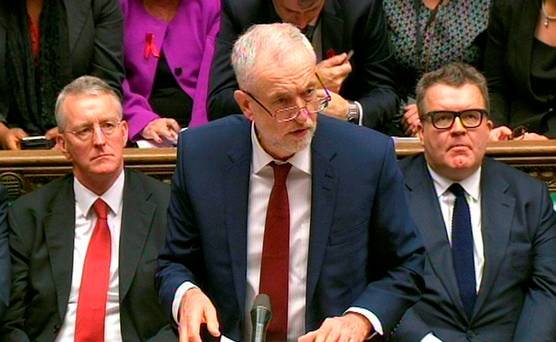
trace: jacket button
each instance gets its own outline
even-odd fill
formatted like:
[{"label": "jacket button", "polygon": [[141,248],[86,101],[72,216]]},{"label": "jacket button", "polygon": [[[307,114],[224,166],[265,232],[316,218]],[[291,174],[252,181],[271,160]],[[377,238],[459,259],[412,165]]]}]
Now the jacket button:
[{"label": "jacket button", "polygon": [[180,76],[181,75],[183,70],[182,69],[181,67],[177,67],[179,68],[175,68],[175,72],[176,76]]}]

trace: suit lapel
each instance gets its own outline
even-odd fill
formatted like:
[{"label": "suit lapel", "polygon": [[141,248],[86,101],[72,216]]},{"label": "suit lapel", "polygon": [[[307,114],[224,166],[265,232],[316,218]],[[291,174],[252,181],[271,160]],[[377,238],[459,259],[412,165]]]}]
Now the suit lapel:
[{"label": "suit lapel", "polygon": [[69,46],[71,52],[74,48],[83,29],[86,22],[88,16],[87,13],[91,8],[91,0],[64,0],[65,7],[66,11],[67,20],[69,35]]},{"label": "suit lapel", "polygon": [[247,220],[249,196],[249,187],[252,150],[249,133],[244,133],[247,138],[232,148],[228,153],[229,163],[225,166],[223,171],[224,179],[224,199],[225,207],[224,211],[228,243],[228,249],[230,253],[235,290],[240,312],[244,312],[246,283],[247,243]]},{"label": "suit lapel", "polygon": [[322,45],[322,60],[326,59],[329,51],[334,51],[335,54],[339,54],[345,52],[343,39],[344,35],[344,21],[338,14],[336,1],[326,1],[324,9],[320,20],[322,21],[321,25]]},{"label": "suit lapel", "polygon": [[143,254],[145,243],[150,231],[152,227],[152,222],[156,207],[154,203],[149,202],[150,193],[145,191],[145,189],[133,173],[126,171],[126,175],[123,196],[123,208],[121,226],[119,256],[119,290],[120,302],[123,302],[132,282],[140,260]]},{"label": "suit lapel", "polygon": [[476,304],[474,310],[475,315],[479,312],[495,282],[500,266],[506,255],[506,249],[508,245],[512,222],[515,203],[515,199],[510,195],[506,193],[508,185],[493,169],[495,165],[492,160],[487,159],[483,166],[481,182],[481,207],[482,217],[481,217],[484,248],[485,262],[481,284],[479,290]]},{"label": "suit lapel", "polygon": [[307,288],[306,301],[310,304],[314,294],[322,265],[326,249],[334,211],[337,188],[337,182],[335,170],[331,162],[335,154],[335,149],[334,144],[324,140],[319,133],[319,129],[317,129],[312,146],[312,188],[311,217],[307,274]]},{"label": "suit lapel", "polygon": [[431,266],[436,276],[440,281],[449,295],[452,302],[457,304],[456,306],[461,316],[467,319],[462,304],[457,283],[457,279],[453,267],[453,260],[451,252],[451,248],[446,231],[446,228],[433,182],[426,166],[426,162],[423,155],[420,155],[417,160],[413,163],[411,168],[405,172],[406,184],[409,190],[409,201],[414,220],[420,229],[427,252],[431,262]]},{"label": "suit lapel", "polygon": [[57,296],[58,312],[62,321],[65,315],[71,287],[73,267],[73,257],[75,230],[75,204],[73,188],[73,177],[67,177],[63,182],[58,194],[53,201],[51,210],[46,216],[44,220],[44,226],[45,238],[52,272],[52,276],[56,290]]}]

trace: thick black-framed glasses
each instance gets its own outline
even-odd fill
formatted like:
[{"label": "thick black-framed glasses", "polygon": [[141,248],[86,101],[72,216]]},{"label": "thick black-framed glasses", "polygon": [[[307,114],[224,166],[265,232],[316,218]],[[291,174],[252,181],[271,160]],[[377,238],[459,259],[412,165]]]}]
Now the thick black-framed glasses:
[{"label": "thick black-framed glasses", "polygon": [[466,128],[475,128],[481,125],[484,116],[488,116],[488,111],[483,109],[469,109],[464,111],[459,112],[453,111],[432,111],[427,113],[422,117],[425,119],[430,118],[432,125],[437,129],[447,129],[451,128],[455,121],[457,116],[460,120],[461,124]]},{"label": "thick black-framed glasses", "polygon": [[270,110],[260,101],[252,94],[244,90],[241,90],[245,93],[250,97],[262,108],[272,117],[278,122],[285,122],[293,120],[297,117],[303,108],[309,113],[316,113],[322,111],[327,108],[328,105],[331,100],[331,96],[318,74],[315,74],[318,80],[325,93],[325,97],[316,97],[313,99],[305,102],[305,107],[291,106],[278,109],[273,112]]}]

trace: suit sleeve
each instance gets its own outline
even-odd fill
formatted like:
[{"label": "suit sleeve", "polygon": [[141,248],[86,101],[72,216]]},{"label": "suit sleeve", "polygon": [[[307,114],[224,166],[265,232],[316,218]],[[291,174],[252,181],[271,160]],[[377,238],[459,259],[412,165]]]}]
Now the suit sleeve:
[{"label": "suit sleeve", "polygon": [[190,282],[200,286],[203,278],[203,262],[201,250],[200,234],[186,186],[185,177],[186,170],[185,165],[185,150],[187,134],[181,134],[179,140],[177,167],[172,180],[170,203],[168,209],[168,224],[165,244],[159,257],[159,269],[156,275],[156,282],[163,307],[169,321],[174,322],[172,314],[172,305],[176,291],[184,282]]},{"label": "suit sleeve", "polygon": [[511,15],[502,1],[495,1],[491,12],[484,61],[484,68],[485,76],[487,77],[491,103],[491,117],[496,126],[501,125],[507,125],[509,121],[508,117],[509,105],[506,99],[508,91],[507,86],[509,81],[506,76],[505,66],[507,58],[506,54],[507,52],[507,20],[511,20]]},{"label": "suit sleeve", "polygon": [[123,54],[123,17],[118,0],[106,0],[102,1],[93,1],[93,12],[95,29],[94,50],[89,71],[90,74],[101,78],[107,82],[118,94],[122,95],[122,82],[124,77]]},{"label": "suit sleeve", "polygon": [[211,121],[231,114],[239,114],[241,111],[233,96],[234,91],[239,88],[237,82],[230,60],[234,42],[238,37],[241,32],[241,24],[234,22],[235,15],[229,1],[223,1],[220,30],[216,44],[215,52],[212,65],[212,69],[210,77],[208,103],[208,116]]},{"label": "suit sleeve", "polygon": [[413,309],[414,308],[409,308],[406,312],[400,322],[398,327],[396,327],[392,333],[393,337],[388,340],[392,342],[401,341],[421,341],[426,335],[433,331],[429,327]]},{"label": "suit sleeve", "polygon": [[556,341],[556,223],[556,213],[553,208],[553,203],[546,188],[543,183],[542,188],[535,198],[539,198],[540,205],[534,215],[538,215],[538,219],[532,221],[532,228],[536,231],[532,243],[532,253],[533,259],[531,276],[520,316],[517,325],[514,337],[514,342],[539,341]]},{"label": "suit sleeve", "polygon": [[147,99],[143,96],[137,93],[132,90],[128,81],[124,79],[123,84],[124,110],[124,119],[128,122],[129,128],[129,139],[132,141],[136,141],[140,139],[143,130],[150,122],[160,118],[160,116],[154,113]]},{"label": "suit sleeve", "polygon": [[409,214],[409,209],[404,191],[402,175],[396,161],[392,142],[389,142],[380,169],[378,183],[371,215],[369,247],[370,255],[367,273],[371,275],[371,280],[366,289],[351,306],[361,307],[373,312],[381,321],[385,335],[389,334],[407,309],[419,299],[423,283],[424,248],[418,231]]},{"label": "suit sleeve", "polygon": [[7,190],[2,186],[0,186],[0,274],[0,319],[1,319],[9,304],[9,293],[11,282],[11,273],[9,249],[8,238],[7,213]]},{"label": "suit sleeve", "polygon": [[[393,119],[393,117],[397,111],[398,99],[394,89],[394,85],[392,77],[392,50],[390,44],[386,23],[381,1],[375,1],[367,18],[366,27],[366,33],[362,36],[364,40],[360,44],[359,48],[361,49],[363,68],[354,71],[363,89],[361,96],[350,100],[357,100],[361,105],[363,109],[363,125],[372,128],[383,130]],[[360,58],[358,51],[355,51],[354,58]]]},{"label": "suit sleeve", "polygon": [[16,212],[12,207],[9,212],[8,218],[9,222],[9,239],[10,251],[12,262],[12,277],[10,305],[3,319],[0,340],[5,341],[30,341],[25,332],[25,311],[27,294],[29,285],[28,281],[29,277],[29,256],[32,251],[30,245],[34,239],[27,231],[30,225],[18,223],[18,218],[22,217],[21,213]]}]

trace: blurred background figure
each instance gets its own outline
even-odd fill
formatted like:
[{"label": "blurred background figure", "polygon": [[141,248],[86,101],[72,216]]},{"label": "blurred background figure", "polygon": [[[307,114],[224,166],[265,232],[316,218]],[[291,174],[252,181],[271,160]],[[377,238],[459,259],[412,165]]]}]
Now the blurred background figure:
[{"label": "blurred background figure", "polygon": [[232,46],[240,34],[247,30],[252,24],[284,22],[293,24],[302,31],[312,44],[317,57],[317,72],[331,97],[328,106],[323,113],[341,120],[348,121],[387,133],[398,105],[391,74],[391,54],[382,3],[378,0],[223,0],[222,17],[222,26],[218,37],[216,51],[211,74],[209,97],[209,118],[213,120],[224,116],[241,112],[232,94],[239,88],[230,61]]},{"label": "blurred background figure", "polygon": [[124,117],[129,123],[130,140],[148,139],[157,143],[174,142],[181,127],[196,126],[207,122],[206,101],[210,68],[214,51],[214,44],[220,23],[220,0],[120,0],[125,18],[124,36],[126,79],[124,83]]},{"label": "blurred background figure", "polygon": [[19,149],[22,138],[28,135],[44,135],[53,140],[57,134],[54,110],[56,96],[63,86],[76,77],[87,74],[102,78],[119,93],[124,73],[122,58],[122,16],[117,0],[76,1],[72,0],[2,0],[0,5],[0,145],[5,149]]},{"label": "blurred background figure", "polygon": [[397,134],[415,136],[420,123],[417,108],[415,104],[415,87],[419,79],[424,73],[435,70],[444,65],[455,61],[464,62],[479,68],[481,67],[489,15],[490,0],[384,0],[383,4],[387,23],[389,27],[395,65],[393,69],[393,76],[397,91],[401,102],[399,115],[400,125]]},{"label": "blurred background figure", "polygon": [[485,55],[485,74],[488,80],[491,99],[492,118],[496,125],[505,125],[510,126],[497,137],[500,139],[520,138],[529,139],[544,139],[542,135],[552,138],[556,137],[556,0],[494,0]]}]

